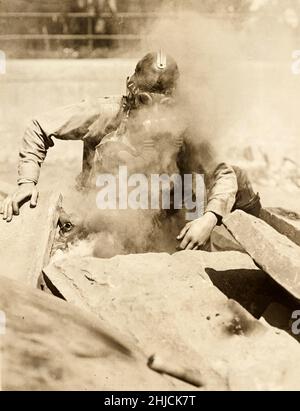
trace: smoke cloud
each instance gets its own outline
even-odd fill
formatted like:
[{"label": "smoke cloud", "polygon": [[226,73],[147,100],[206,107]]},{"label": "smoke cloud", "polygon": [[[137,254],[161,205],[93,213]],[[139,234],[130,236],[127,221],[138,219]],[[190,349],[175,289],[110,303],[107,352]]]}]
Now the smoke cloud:
[{"label": "smoke cloud", "polygon": [[[240,154],[240,150],[258,147],[274,170],[280,166],[283,156],[287,156],[294,161],[298,161],[300,150],[298,131],[300,127],[298,112],[298,98],[300,90],[300,77],[293,75],[291,70],[293,50],[297,49],[297,18],[300,8],[295,10],[295,1],[291,10],[289,2],[247,2],[248,12],[241,15],[232,14],[231,18],[223,18],[218,14],[203,15],[190,8],[180,9],[175,19],[160,18],[144,29],[145,40],[136,52],[140,57],[150,51],[162,49],[177,60],[181,73],[178,95],[180,101],[176,114],[177,121],[169,121],[165,123],[170,134],[178,133],[180,121],[188,125],[190,142],[194,148],[197,159],[210,171],[219,162],[234,162]],[[102,257],[134,252],[165,251],[172,252],[176,250],[176,236],[184,224],[184,218],[175,215],[163,221],[151,212],[129,210],[112,212],[95,210],[95,195],[88,198],[90,203],[88,216],[85,209],[84,226],[93,244],[93,252],[95,256]],[[144,118],[136,119],[141,135]],[[169,7],[161,12],[171,12]],[[152,113],[153,122],[156,114]]]}]

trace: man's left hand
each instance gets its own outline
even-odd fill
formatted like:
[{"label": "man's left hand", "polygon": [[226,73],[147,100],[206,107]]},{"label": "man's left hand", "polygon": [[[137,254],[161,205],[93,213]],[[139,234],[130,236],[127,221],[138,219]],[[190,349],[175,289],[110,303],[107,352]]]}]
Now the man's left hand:
[{"label": "man's left hand", "polygon": [[211,234],[217,223],[217,216],[211,212],[207,212],[202,216],[198,219],[188,223],[184,227],[177,238],[177,240],[182,240],[180,246],[181,250],[195,250],[204,245],[209,239]]}]

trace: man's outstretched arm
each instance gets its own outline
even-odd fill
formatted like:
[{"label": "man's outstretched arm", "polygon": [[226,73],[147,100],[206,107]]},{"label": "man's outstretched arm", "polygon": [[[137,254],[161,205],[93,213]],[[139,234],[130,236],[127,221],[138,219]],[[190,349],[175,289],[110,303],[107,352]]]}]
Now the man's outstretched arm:
[{"label": "man's outstretched arm", "polygon": [[42,128],[38,120],[32,120],[26,128],[21,145],[19,153],[18,172],[18,178],[17,182],[19,186],[25,183],[32,183],[37,184],[39,179],[40,169],[46,157],[48,149],[54,145],[51,135],[47,134]]},{"label": "man's outstretched arm", "polygon": [[14,193],[8,196],[3,202],[0,207],[0,212],[7,222],[11,221],[12,217],[19,214],[19,206],[24,202],[29,200],[32,207],[36,206],[38,195],[37,184],[39,179],[40,169],[46,157],[48,149],[54,145],[53,141],[53,137],[64,140],[79,140],[84,138],[89,132],[90,127],[100,115],[101,109],[98,104],[92,104],[88,102],[82,102],[82,103],[58,109],[49,114],[40,116],[39,120],[34,120],[30,122],[26,128],[19,153],[18,174],[18,186]]},{"label": "man's outstretched arm", "polygon": [[177,238],[180,242],[180,249],[196,249],[204,245],[208,241],[213,230],[217,224],[220,224],[223,218],[230,213],[235,202],[238,189],[237,178],[234,169],[229,165],[223,162],[219,162],[209,143],[204,143],[197,146],[190,143],[184,145],[183,158],[183,172],[196,172],[204,175],[206,187],[207,198],[204,215],[199,218],[186,224]]},{"label": "man's outstretched arm", "polygon": [[238,188],[236,175],[232,167],[224,163],[223,163],[218,166],[213,174],[211,185],[208,190],[208,197],[205,212],[201,217],[191,222],[187,223],[177,238],[179,240],[181,240],[180,249],[197,249],[208,241],[213,230],[217,224],[220,224],[223,218],[230,213],[234,204]]}]

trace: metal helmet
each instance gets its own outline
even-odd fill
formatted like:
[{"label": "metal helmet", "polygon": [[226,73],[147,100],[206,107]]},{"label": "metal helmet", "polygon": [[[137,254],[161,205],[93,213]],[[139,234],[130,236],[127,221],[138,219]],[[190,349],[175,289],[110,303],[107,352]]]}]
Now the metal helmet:
[{"label": "metal helmet", "polygon": [[130,93],[134,95],[140,94],[145,97],[146,93],[153,94],[160,94],[166,96],[171,96],[176,88],[179,77],[179,70],[176,62],[171,56],[167,55],[160,50],[159,52],[153,52],[146,55],[136,64],[135,73],[127,80],[127,87]]}]

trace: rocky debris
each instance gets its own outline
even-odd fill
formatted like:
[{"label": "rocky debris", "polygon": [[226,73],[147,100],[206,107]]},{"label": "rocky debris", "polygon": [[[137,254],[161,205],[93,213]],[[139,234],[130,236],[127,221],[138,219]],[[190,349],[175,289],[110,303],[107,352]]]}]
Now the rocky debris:
[{"label": "rocky debris", "polygon": [[262,148],[258,146],[247,146],[240,145],[228,148],[226,151],[227,158],[230,159],[230,163],[241,168],[246,171],[249,176],[251,181],[254,182],[264,183],[265,181],[269,179],[269,170],[270,166],[268,156],[264,152]]},{"label": "rocky debris", "polygon": [[210,240],[210,245],[211,251],[237,251],[244,252],[244,250],[241,246],[223,225],[219,226],[216,226],[214,230],[212,232]]},{"label": "rocky debris", "polygon": [[0,338],[2,342],[2,368],[1,373],[3,390],[126,390],[134,389],[139,390],[185,390],[191,386],[177,380],[162,376],[150,370],[147,366],[147,359],[139,352],[131,341],[118,333],[110,326],[86,311],[81,310],[53,296],[49,296],[39,290],[33,290],[15,281],[0,276],[0,309],[6,315],[7,323],[5,335]]},{"label": "rocky debris", "polygon": [[43,267],[49,262],[49,258],[54,238],[56,232],[59,215],[59,210],[61,203],[61,194],[54,192],[42,192],[39,197],[38,206],[34,209],[30,208],[28,203],[23,205],[19,216],[16,216],[9,224],[0,217],[0,245],[1,275],[17,280],[32,286],[36,287]]},{"label": "rocky debris", "polygon": [[277,302],[272,302],[267,308],[263,314],[263,318],[271,325],[278,328],[284,330],[292,336],[300,343],[300,335],[293,332],[293,324],[295,320],[293,317],[293,313],[299,310],[300,314],[300,306],[297,307],[295,304],[291,306],[284,305]]},{"label": "rocky debris", "polygon": [[[164,358],[160,364],[169,375],[192,377],[194,382],[200,381],[203,389],[226,390],[252,389],[256,390],[271,389],[300,389],[300,372],[296,365],[300,360],[299,344],[287,334],[262,323],[253,317],[235,301],[229,299],[213,285],[208,275],[209,268],[224,270],[237,267],[248,267],[254,275],[259,272],[248,255],[235,252],[210,253],[202,252],[185,251],[171,255],[163,253],[119,256],[109,259],[99,259],[90,257],[72,258],[64,257],[45,268],[44,273],[53,291],[57,291],[69,302],[95,314],[108,324],[134,339],[137,345],[148,358]],[[180,373],[183,369],[192,370],[192,374]]]},{"label": "rocky debris", "polygon": [[294,243],[284,236],[279,233],[263,221],[239,210],[237,210],[222,221],[225,226],[253,259],[259,267],[267,273],[280,285],[298,300],[300,300],[300,248]]},{"label": "rocky debris", "polygon": [[281,180],[287,180],[292,185],[299,189],[300,187],[300,167],[298,163],[291,159],[286,157],[284,157],[281,164],[280,169],[280,176],[279,183],[281,178]]},{"label": "rocky debris", "polygon": [[284,156],[281,150],[277,153],[269,151],[258,145],[247,146],[241,145],[242,146],[230,147],[226,152],[226,154],[231,163],[247,171],[251,181],[263,186],[282,187],[289,191],[293,191],[300,188],[300,165],[295,154],[296,161],[290,156]]},{"label": "rocky debris", "polygon": [[287,210],[280,208],[263,208],[260,213],[260,218],[270,225],[280,233],[287,237],[299,246],[300,246],[300,215],[292,211]]},{"label": "rocky debris", "polygon": [[158,356],[154,354],[149,358],[148,363],[149,368],[153,370],[173,377],[186,382],[196,387],[204,387],[203,378],[200,372],[197,370],[186,368],[186,366],[180,364],[172,358],[165,358],[158,355]]},{"label": "rocky debris", "polygon": [[250,313],[256,318],[260,318],[269,304],[273,301],[281,300],[284,304],[289,305],[290,301],[286,298],[285,294],[277,284],[270,281],[269,276],[258,268],[248,254],[236,252],[226,251],[223,257],[220,253],[202,253],[202,259],[205,270],[213,284],[229,298],[235,300],[240,304]]}]

